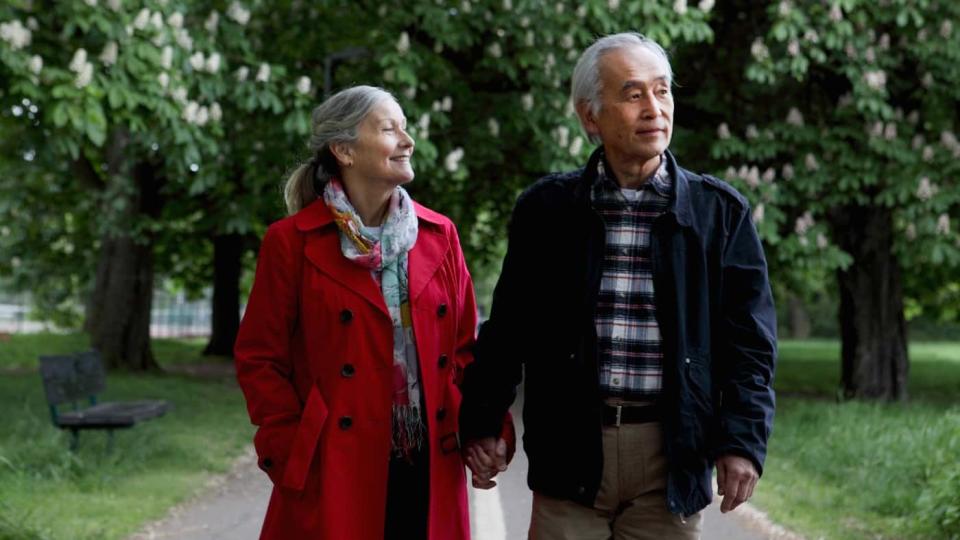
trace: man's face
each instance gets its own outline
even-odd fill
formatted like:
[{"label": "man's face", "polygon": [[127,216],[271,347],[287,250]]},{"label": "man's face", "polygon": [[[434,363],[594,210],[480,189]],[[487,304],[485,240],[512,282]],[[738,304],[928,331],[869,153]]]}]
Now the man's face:
[{"label": "man's face", "polygon": [[671,141],[674,104],[668,76],[668,67],[663,59],[645,48],[637,46],[610,51],[600,58],[599,72],[601,85],[601,109],[595,115],[585,103],[577,107],[588,133],[600,137],[609,158],[621,161],[645,163],[659,157],[665,150]]}]

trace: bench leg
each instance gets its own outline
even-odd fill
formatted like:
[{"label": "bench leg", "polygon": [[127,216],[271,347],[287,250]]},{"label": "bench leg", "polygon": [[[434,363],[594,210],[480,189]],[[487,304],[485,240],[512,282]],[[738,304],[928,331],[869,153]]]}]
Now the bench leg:
[{"label": "bench leg", "polygon": [[79,433],[77,429],[71,429],[71,434],[70,451],[76,451],[78,447],[79,441]]}]

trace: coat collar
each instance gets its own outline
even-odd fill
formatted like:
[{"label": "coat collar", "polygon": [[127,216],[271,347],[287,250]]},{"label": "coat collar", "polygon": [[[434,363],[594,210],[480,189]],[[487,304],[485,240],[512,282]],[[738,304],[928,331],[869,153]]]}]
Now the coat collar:
[{"label": "coat collar", "polygon": [[[667,211],[675,216],[678,224],[685,227],[691,226],[693,215],[690,197],[689,181],[686,171],[679,167],[672,152],[666,150],[664,154],[667,160],[667,170],[673,180],[671,190],[671,202]],[[599,146],[591,155],[586,166],[583,170],[574,192],[577,199],[588,205],[590,204],[590,191],[597,176],[597,165],[603,157],[603,147]]]},{"label": "coat collar", "polygon": [[[305,234],[304,255],[312,264],[348,289],[359,295],[389,318],[389,314],[379,287],[370,271],[350,261],[341,254],[340,240],[331,212],[322,200],[316,200],[294,216],[296,227]],[[417,240],[408,255],[409,290],[411,303],[415,302],[442,263],[449,248],[442,226],[444,219],[441,215],[414,202],[414,207],[420,223]]]}]

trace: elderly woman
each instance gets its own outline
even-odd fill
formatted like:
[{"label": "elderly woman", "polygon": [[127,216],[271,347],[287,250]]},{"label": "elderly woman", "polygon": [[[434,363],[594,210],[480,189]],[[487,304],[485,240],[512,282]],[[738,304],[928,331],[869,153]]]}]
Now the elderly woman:
[{"label": "elderly woman", "polygon": [[379,88],[359,86],[340,91],[315,109],[312,120],[311,160],[297,169],[286,183],[285,197],[290,216],[270,226],[262,243],[254,284],[235,347],[236,368],[252,422],[259,427],[254,438],[260,466],[275,483],[260,538],[281,539],[463,539],[469,537],[465,475],[456,434],[460,396],[457,382],[475,337],[476,315],[474,292],[455,228],[449,219],[414,202],[402,186],[415,178],[410,162],[414,147],[402,110],[391,94]]}]

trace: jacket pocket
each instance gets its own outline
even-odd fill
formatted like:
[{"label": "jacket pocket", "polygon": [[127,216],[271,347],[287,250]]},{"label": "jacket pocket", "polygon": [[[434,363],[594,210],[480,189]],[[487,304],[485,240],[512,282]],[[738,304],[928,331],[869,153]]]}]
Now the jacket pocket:
[{"label": "jacket pocket", "polygon": [[706,447],[707,439],[707,427],[713,416],[712,383],[711,369],[708,361],[701,356],[689,355],[682,359],[680,370],[680,429],[679,434],[683,449],[699,454]]},{"label": "jacket pocket", "polygon": [[308,398],[301,415],[301,419],[292,442],[282,479],[282,486],[296,490],[302,490],[305,484],[307,476],[317,448],[320,435],[329,411],[318,388],[315,384],[311,388]]}]

